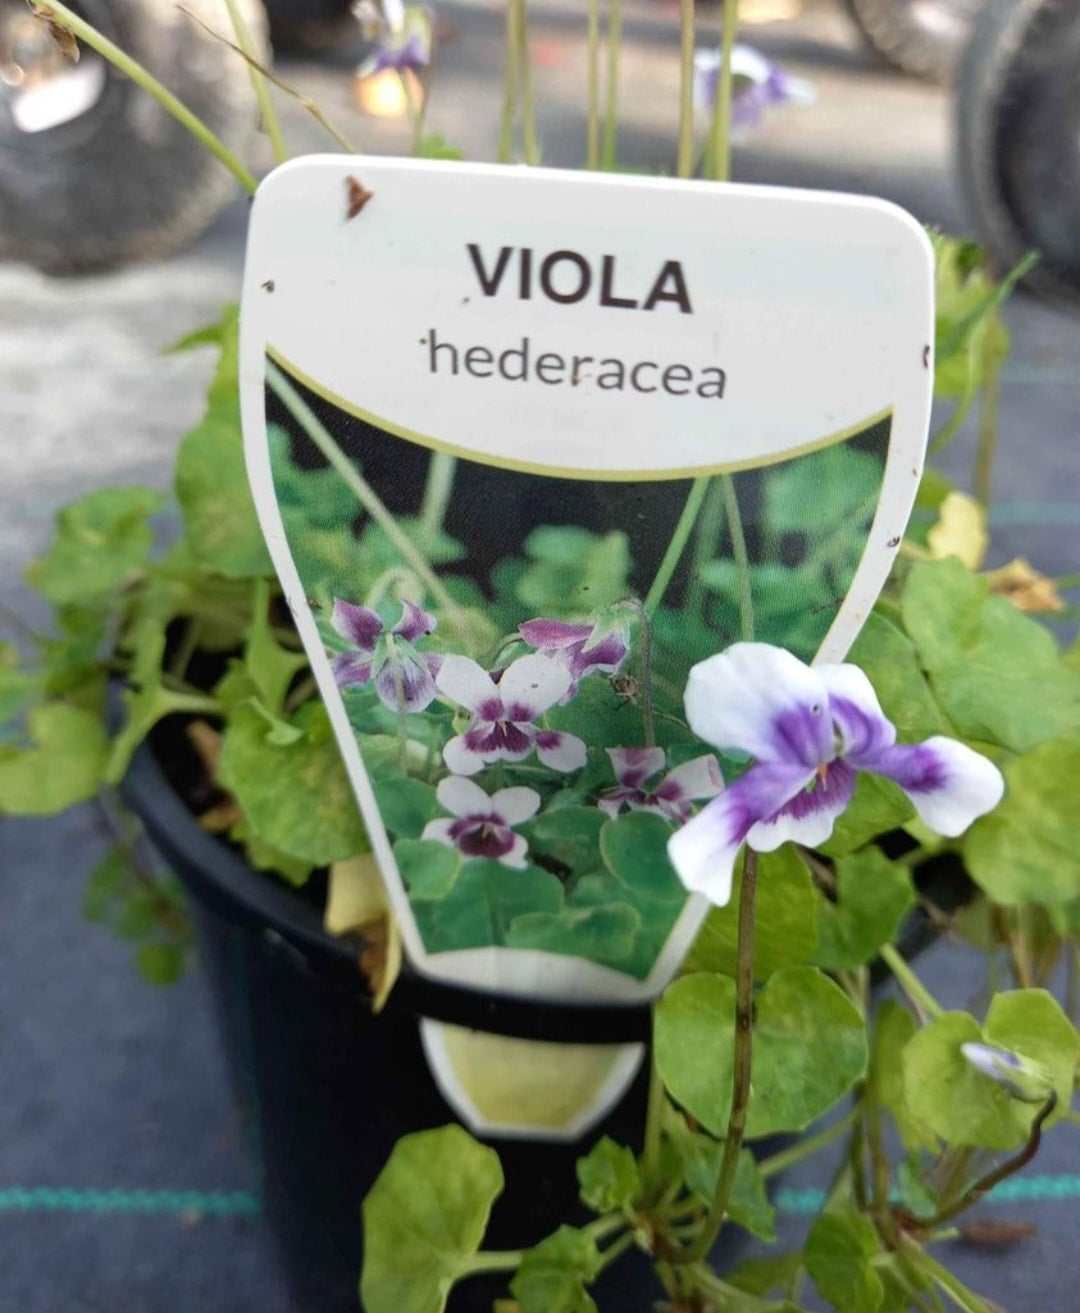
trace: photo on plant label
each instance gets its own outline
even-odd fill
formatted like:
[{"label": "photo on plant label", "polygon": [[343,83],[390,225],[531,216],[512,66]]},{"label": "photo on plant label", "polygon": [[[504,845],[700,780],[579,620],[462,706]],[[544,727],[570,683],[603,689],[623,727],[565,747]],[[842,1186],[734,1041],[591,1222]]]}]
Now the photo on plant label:
[{"label": "photo on plant label", "polygon": [[780,644],[809,661],[822,643],[857,571],[881,492],[890,434],[888,413],[767,465],[673,477],[664,473],[581,477],[515,462],[479,461],[338,401],[271,355],[266,362],[266,417],[271,471],[285,537],[364,765],[424,952],[433,956],[498,947],[582,959],[625,979],[646,982],[690,934],[672,936],[688,900],[666,854],[669,836],[741,768],[695,738],[683,718],[682,695],[689,667],[743,637]]}]

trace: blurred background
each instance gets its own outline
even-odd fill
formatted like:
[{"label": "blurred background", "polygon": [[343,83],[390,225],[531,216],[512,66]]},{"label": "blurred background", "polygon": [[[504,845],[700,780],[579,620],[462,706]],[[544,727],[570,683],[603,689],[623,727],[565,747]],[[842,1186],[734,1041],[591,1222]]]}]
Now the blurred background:
[{"label": "blurred background", "polygon": [[[96,812],[86,807],[56,822],[0,819],[0,1313],[291,1311],[258,1222],[258,1185],[196,976],[157,992],[139,981],[123,944],[81,920],[83,877],[107,841]],[[1073,0],[742,0],[739,39],[765,58],[743,66],[761,89],[733,150],[735,180],[881,195],[906,207],[923,223],[983,240],[1001,274],[1033,247],[1044,257],[1005,312],[1012,339],[999,401],[1000,447],[991,508],[993,565],[1022,555],[1051,576],[1075,570],[1080,484],[1076,454],[1080,380],[1080,6]],[[228,174],[92,53],[67,63],[22,0],[0,0],[0,630],[38,619],[20,582],[26,563],[46,545],[58,506],[94,486],[112,482],[168,487],[176,439],[198,418],[211,362],[200,354],[162,355],[181,336],[214,319],[240,286],[247,206]],[[384,77],[363,25],[340,0],[248,2],[260,55],[363,153],[409,153],[414,134],[400,77]],[[76,8],[172,87],[261,173],[271,166],[242,59],[199,23],[225,34],[229,19],[220,0],[130,0],[85,0]],[[438,0],[426,130],[471,160],[497,155],[505,31],[501,0]],[[625,0],[617,166],[633,171],[674,174],[678,89],[678,7],[674,0]],[[541,162],[576,168],[585,155],[585,6],[572,0],[534,0],[528,5]],[[1024,1204],[1040,1230],[1015,1264],[996,1251],[970,1254],[971,1278],[1013,1310],[1066,1307],[1076,1203]],[[276,98],[291,154],[336,148],[299,98]],[[977,422],[964,425],[941,463],[963,485],[968,482]],[[720,8],[700,2],[698,46],[716,50]],[[791,1191],[787,1224],[798,1226],[798,1191]]]}]

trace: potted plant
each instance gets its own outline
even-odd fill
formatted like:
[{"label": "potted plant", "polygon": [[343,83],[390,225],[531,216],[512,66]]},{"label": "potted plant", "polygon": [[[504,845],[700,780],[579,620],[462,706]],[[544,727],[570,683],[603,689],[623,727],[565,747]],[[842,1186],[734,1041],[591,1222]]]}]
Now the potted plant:
[{"label": "potted plant", "polygon": [[[174,482],[180,537],[159,540],[163,498],[142,488],[98,489],[61,513],[51,548],[28,580],[56,609],[56,626],[29,655],[3,648],[0,810],[50,814],[104,791],[121,828],[117,851],[90,877],[88,909],[138,935],[141,970],[163,984],[181,969],[193,941],[172,879],[129,870],[138,835],[119,801],[122,793],[186,888],[242,1090],[255,1108],[266,1157],[266,1199],[305,1309],[353,1308],[363,1249],[362,1301],[370,1313],[481,1306],[508,1291],[524,1312],[639,1307],[646,1261],[673,1309],[795,1310],[805,1278],[836,1310],[924,1307],[943,1296],[969,1311],[989,1308],[929,1251],[938,1232],[1037,1152],[1042,1132],[1066,1112],[1079,1053],[1075,1027],[1044,986],[1070,943],[1080,896],[1070,778],[1080,759],[1080,672],[1036,612],[1061,606],[1052,583],[1022,564],[980,574],[992,444],[982,446],[974,499],[929,472],[898,568],[834,683],[761,641],[689,652],[670,709],[720,753],[728,787],[684,825],[659,805],[660,771],[589,784],[585,794],[634,819],[635,845],[717,903],[659,1006],[556,1004],[425,979],[403,965],[339,754],[275,578],[249,495],[240,438],[235,310],[218,322],[180,345],[219,352],[205,417],[181,442]],[[451,1119],[422,1056],[421,1017],[489,1037],[490,1064],[542,1048],[558,1085],[573,1052],[648,1043],[651,1057],[611,1115],[577,1142],[479,1141]],[[937,444],[995,383],[1007,342],[996,311],[1010,281],[994,282],[976,248],[939,236],[936,385],[958,408]],[[765,1181],[844,1135],[848,1164],[800,1252],[717,1272],[706,1262],[725,1224],[768,1238],[773,1226]],[[927,920],[982,945],[1012,976],[980,1016],[941,1008],[896,946],[917,907]],[[714,633],[754,611],[767,626],[774,581],[744,542],[735,583],[725,557],[703,552],[687,583]],[[773,765],[760,737],[787,706],[807,707],[828,726],[784,796],[746,811],[742,827],[722,828]],[[381,559],[364,522],[349,540],[327,531],[317,562],[330,599]],[[574,551],[524,560],[553,603],[590,565],[582,537]],[[733,15],[730,11],[703,171],[723,174]],[[613,658],[584,674],[640,717],[640,695]],[[326,644],[346,659],[365,650],[351,612],[329,607]],[[683,40],[682,172],[693,167],[692,40]],[[805,1129],[850,1096],[842,1116],[759,1161],[744,1145]],[[766,496],[772,534],[804,534],[781,484]],[[739,689],[759,692],[757,721],[719,724],[709,708],[740,706]],[[516,89],[527,44],[523,4],[509,6]],[[905,1000],[872,1005],[871,967],[893,974]],[[425,523],[423,507],[407,527],[453,551],[452,523]],[[89,45],[101,39],[60,3],[42,6]],[[294,479],[320,477],[287,432]],[[776,845],[775,817],[797,797],[788,842]],[[410,622],[398,595],[378,633]],[[803,657],[817,642],[808,593],[794,610],[810,617]],[[413,47],[391,45],[399,64],[424,64]],[[427,135],[418,120],[418,148],[444,154]],[[833,529],[853,519],[858,504],[843,504]],[[891,1123],[904,1147],[898,1158],[883,1131]],[[735,900],[716,888],[739,872]],[[534,138],[524,93],[525,152]]]}]

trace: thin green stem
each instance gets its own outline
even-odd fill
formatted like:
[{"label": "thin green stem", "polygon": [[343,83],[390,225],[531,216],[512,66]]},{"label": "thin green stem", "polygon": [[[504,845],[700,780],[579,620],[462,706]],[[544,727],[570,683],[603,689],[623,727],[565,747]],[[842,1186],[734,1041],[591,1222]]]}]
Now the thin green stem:
[{"label": "thin green stem", "polygon": [[420,524],[426,542],[431,543],[442,528],[447,508],[452,494],[457,464],[457,458],[445,452],[433,451],[429,465],[420,515]]},{"label": "thin green stem", "polygon": [[473,1255],[460,1259],[457,1276],[459,1279],[472,1275],[489,1272],[512,1271],[519,1267],[526,1251],[480,1251]]},{"label": "thin green stem", "polygon": [[705,171],[708,178],[717,181],[729,181],[731,170],[731,113],[733,82],[731,59],[737,29],[738,0],[724,0],[720,54],[721,58],[716,94],[710,126],[708,145],[705,155]]},{"label": "thin green stem", "polygon": [[933,436],[928,448],[928,453],[931,457],[936,456],[947,446],[968,417],[977,394],[976,389],[970,388],[960,399],[949,418],[938,433]]},{"label": "thin green stem", "polygon": [[619,101],[619,76],[621,56],[623,17],[622,0],[609,0],[606,40],[607,44],[606,92],[601,159],[601,168],[611,172],[616,168]]},{"label": "thin green stem", "polygon": [[716,557],[723,527],[723,491],[716,478],[710,478],[708,491],[697,524],[693,547],[687,592],[686,609],[689,614],[700,618],[704,604],[705,586],[703,580],[704,568]]},{"label": "thin green stem", "polygon": [[693,172],[694,154],[694,109],[693,100],[694,80],[695,0],[680,0],[680,65],[677,175],[681,178],[690,178]]},{"label": "thin green stem", "polygon": [[419,577],[444,609],[452,623],[462,632],[466,629],[465,619],[455,601],[415,544],[403,533],[396,520],[358,470],[349,460],[284,374],[272,361],[267,361],[267,377],[273,389],[303,429],[305,433],[354,494],[361,505],[386,534],[404,560]]},{"label": "thin green stem", "polygon": [[781,1174],[795,1164],[815,1154],[848,1132],[855,1122],[856,1112],[853,1108],[836,1122],[814,1135],[802,1139],[792,1146],[765,1159],[759,1163],[759,1173],[765,1179]]},{"label": "thin green stem", "polygon": [[750,1095],[752,1066],[753,1012],[753,950],[757,877],[757,853],[747,846],[744,856],[738,915],[735,979],[736,989],[732,1087],[732,1100],[720,1169],[715,1193],[703,1226],[696,1240],[680,1258],[681,1262],[697,1263],[706,1258],[715,1243],[727,1214],[744,1136]]},{"label": "thin green stem", "polygon": [[239,7],[238,0],[224,0],[237,42],[247,60],[250,79],[258,104],[262,126],[269,140],[275,161],[280,164],[288,159],[289,155],[277,113],[272,101],[268,81],[263,70],[256,64],[257,54],[252,33]]},{"label": "thin green stem", "polygon": [[672,536],[643,604],[646,616],[651,618],[663,598],[685,549],[710,483],[709,477],[699,477],[693,481],[685,504]]},{"label": "thin green stem", "polygon": [[737,576],[737,598],[740,621],[740,637],[747,642],[753,639],[755,627],[747,545],[733,477],[729,474],[721,474],[720,478]]},{"label": "thin green stem", "polygon": [[600,1267],[601,1271],[616,1262],[635,1242],[635,1237],[632,1232],[628,1232],[613,1242],[602,1254]]},{"label": "thin green stem", "polygon": [[582,1228],[583,1232],[596,1241],[602,1240],[624,1228],[627,1224],[627,1217],[621,1212],[616,1213],[610,1213],[596,1219]]},{"label": "thin green stem", "polygon": [[594,170],[598,168],[600,160],[600,27],[599,0],[588,0],[587,57],[586,163],[587,170]]},{"label": "thin green stem", "polygon": [[656,1060],[655,1051],[650,1051],[650,1074],[643,1156],[644,1177],[649,1188],[659,1181],[660,1169],[660,1158],[663,1116],[666,1100],[663,1082]]},{"label": "thin green stem", "polygon": [[908,1238],[904,1237],[905,1251],[913,1267],[919,1269],[936,1283],[962,1313],[990,1313],[989,1307],[983,1299],[970,1290],[951,1272]]},{"label": "thin green stem", "polygon": [[524,157],[526,164],[534,166],[540,162],[540,150],[537,133],[531,59],[530,54],[527,0],[510,0],[519,11],[516,24],[521,94],[521,109]]},{"label": "thin green stem", "polygon": [[992,334],[984,333],[983,347],[984,378],[978,439],[975,457],[973,480],[974,496],[986,509],[991,504],[993,472],[998,436],[998,409],[1000,370],[1001,359]]},{"label": "thin green stem", "polygon": [[257,187],[256,179],[205,122],[197,116],[147,70],[91,25],[58,0],[38,0],[40,6],[73,34],[148,93],[215,157],[220,161],[246,190],[253,194]]},{"label": "thin green stem", "polygon": [[944,1011],[893,944],[882,946],[880,956],[892,973],[909,999],[924,1018],[937,1018],[943,1015]]},{"label": "thin green stem", "polygon": [[518,78],[516,5],[512,1],[506,6],[504,70],[504,93],[497,153],[498,162],[504,164],[511,163],[513,148],[514,126],[518,97]]}]

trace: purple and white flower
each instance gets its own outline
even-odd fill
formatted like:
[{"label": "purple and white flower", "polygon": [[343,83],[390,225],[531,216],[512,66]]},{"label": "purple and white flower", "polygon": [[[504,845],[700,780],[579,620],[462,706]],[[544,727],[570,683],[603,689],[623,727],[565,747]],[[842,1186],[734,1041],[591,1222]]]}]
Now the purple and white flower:
[{"label": "purple and white flower", "polygon": [[1012,1051],[980,1042],[969,1041],[960,1044],[960,1050],[966,1061],[980,1073],[1007,1089],[1011,1094],[1025,1102],[1044,1102],[1054,1090],[1052,1074],[1044,1064],[1022,1056]]},{"label": "purple and white flower", "polygon": [[437,689],[444,697],[473,713],[470,727],[447,743],[443,755],[447,766],[457,775],[471,776],[487,765],[499,761],[520,762],[535,752],[542,763],[559,772],[578,770],[586,763],[586,745],[574,735],[541,728],[533,722],[561,700],[571,687],[572,677],[566,664],[541,654],[531,654],[513,661],[502,673],[498,684],[472,659],[459,655],[446,655],[436,678]]},{"label": "purple and white flower", "polygon": [[363,35],[377,43],[376,49],[359,68],[358,75],[363,79],[391,68],[400,73],[407,71],[420,72],[430,63],[432,33],[432,15],[429,7],[418,5],[404,5],[396,1],[382,4],[381,10],[361,0],[354,11],[360,23]]},{"label": "purple and white flower", "polygon": [[423,711],[434,699],[437,694],[434,679],[442,662],[441,654],[417,652],[413,644],[436,629],[436,618],[413,602],[403,600],[401,618],[389,631],[376,611],[335,597],[331,614],[332,627],[352,645],[352,650],[333,655],[331,665],[336,684],[341,689],[372,683],[381,701],[392,710]]},{"label": "purple and white flower", "polygon": [[437,789],[438,802],[456,819],[435,819],[426,824],[421,837],[454,847],[466,858],[484,858],[496,860],[506,866],[522,870],[526,865],[527,840],[513,832],[513,827],[530,819],[538,810],[541,799],[535,790],[525,787],[505,788],[490,796],[471,779],[451,775],[441,781]]},{"label": "purple and white flower", "polygon": [[519,632],[524,641],[544,655],[564,662],[571,673],[572,683],[562,701],[569,701],[581,680],[591,673],[617,674],[629,651],[628,630],[624,624],[605,620],[588,623],[574,623],[554,619],[538,618],[521,623]]},{"label": "purple and white flower", "polygon": [[937,735],[918,745],[897,745],[895,727],[886,719],[866,674],[851,664],[824,664],[811,668],[790,653],[767,644],[742,642],[692,668],[684,697],[688,724],[699,737],[721,749],[735,749],[756,759],[748,770],[671,838],[669,855],[684,884],[722,906],[729,900],[735,856],[744,841],[758,851],[773,851],[789,839],[813,848],[828,840],[835,821],[851,800],[858,770],[872,771],[895,781],[907,794],[924,824],[938,833],[954,837],[998,803],[1005,789],[1002,776],[993,763],[959,742]]},{"label": "purple and white flower", "polygon": [[666,755],[662,748],[612,748],[607,750],[619,787],[605,791],[597,800],[598,807],[610,816],[616,817],[625,805],[630,810],[654,812],[675,823],[685,822],[692,815],[694,801],[714,798],[724,787],[717,759],[711,754],[701,756],[672,769],[658,782],[650,786],[646,783],[665,769]]},{"label": "purple and white flower", "polygon": [[[733,84],[731,112],[733,129],[744,134],[757,125],[768,107],[789,103],[810,104],[816,99],[813,87],[804,80],[791,76],[753,48],[740,43],[733,46],[731,58]],[[721,64],[721,51],[699,49],[694,55],[694,102],[702,108],[711,110],[717,97]]]}]

